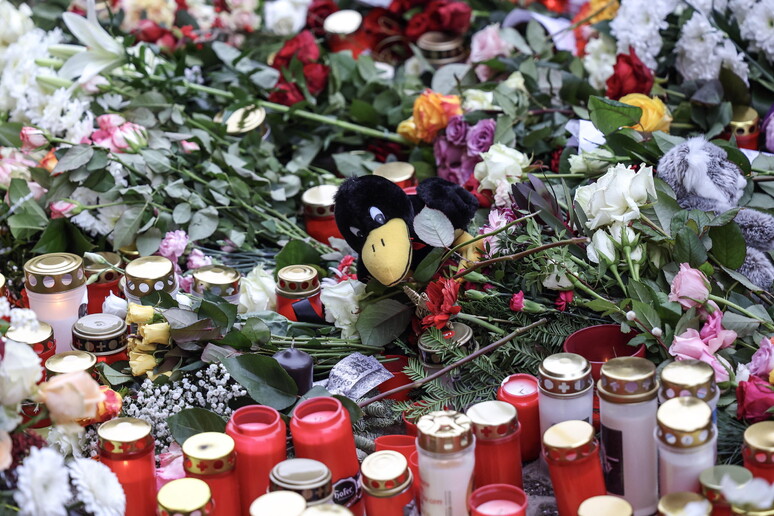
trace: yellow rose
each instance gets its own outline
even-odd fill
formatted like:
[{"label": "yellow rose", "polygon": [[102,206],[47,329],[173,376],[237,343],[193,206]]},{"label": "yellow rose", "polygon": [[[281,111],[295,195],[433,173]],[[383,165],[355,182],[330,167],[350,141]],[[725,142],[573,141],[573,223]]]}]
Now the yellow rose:
[{"label": "yellow rose", "polygon": [[408,140],[413,143],[418,143],[419,139],[417,136],[417,129],[413,116],[403,121],[398,125],[397,130],[398,134],[402,136]]},{"label": "yellow rose", "polygon": [[131,351],[129,354],[129,363],[133,376],[140,376],[156,367],[156,360],[153,355],[148,354],[136,351]]},{"label": "yellow rose", "polygon": [[643,109],[639,124],[631,127],[637,131],[649,132],[662,131],[668,134],[672,118],[663,102],[657,97],[652,98],[640,93],[634,93],[623,96],[619,102]]},{"label": "yellow rose", "polygon": [[154,313],[153,307],[131,303],[128,304],[128,310],[126,320],[127,324],[138,323],[146,323],[152,320]]},{"label": "yellow rose", "polygon": [[165,322],[160,323],[140,325],[139,329],[139,335],[143,338],[142,345],[159,344],[168,345],[170,337],[170,325]]},{"label": "yellow rose", "polygon": [[612,20],[616,15],[620,6],[619,1],[617,0],[590,0],[589,5],[589,11],[593,16],[590,18],[589,23],[594,24],[604,20]]},{"label": "yellow rose", "polygon": [[462,114],[459,96],[453,95],[442,95],[433,91],[428,89],[423,92],[415,101],[413,108],[413,120],[416,127],[416,136],[418,139],[429,143],[432,142],[438,132],[446,127],[451,117]]}]

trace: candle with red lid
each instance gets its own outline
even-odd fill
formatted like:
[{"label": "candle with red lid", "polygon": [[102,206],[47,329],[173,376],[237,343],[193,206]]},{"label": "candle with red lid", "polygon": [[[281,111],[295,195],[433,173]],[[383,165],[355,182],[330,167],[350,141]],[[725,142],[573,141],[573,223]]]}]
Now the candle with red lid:
[{"label": "candle with red lid", "polygon": [[744,466],[752,473],[754,477],[763,479],[770,483],[774,483],[774,421],[762,421],[749,426],[744,433],[744,442],[742,450],[743,454]]},{"label": "candle with red lid", "polygon": [[525,516],[527,508],[527,497],[523,490],[512,485],[506,484],[492,484],[476,489],[471,495],[468,502],[471,516]]},{"label": "candle with red lid", "polygon": [[320,185],[307,189],[302,196],[302,202],[304,213],[304,217],[305,229],[310,236],[319,242],[328,243],[330,237],[343,238],[343,237],[337,226],[334,215],[334,200],[338,187],[334,185]]},{"label": "candle with red lid", "polygon": [[298,404],[294,410],[290,425],[291,433],[297,457],[315,459],[325,464],[331,471],[334,487],[334,500],[336,504],[348,507],[357,516],[363,516],[362,492],[360,486],[360,468],[355,446],[350,417],[347,411],[337,399],[330,397],[319,397],[306,400]]},{"label": "candle with red lid", "polygon": [[189,437],[183,444],[182,448],[184,459],[183,465],[187,477],[200,479],[206,482],[210,488],[214,505],[212,516],[234,516],[241,514],[240,491],[235,469],[236,457],[234,440],[228,434],[217,432],[204,432]]},{"label": "candle with red lid", "polygon": [[151,425],[143,420],[135,418],[116,418],[101,425],[98,430],[100,460],[114,472],[126,495],[126,507],[125,516],[148,516],[154,514],[157,509],[155,467],[154,440],[150,433]]},{"label": "candle with red lid", "polygon": [[242,510],[244,515],[249,514],[250,504],[257,498],[266,493],[269,486],[269,476],[273,467],[286,459],[286,427],[278,412],[271,407],[260,405],[244,406],[235,411],[226,426],[226,433],[235,441],[235,448],[238,458],[236,469],[241,495]]},{"label": "candle with red lid", "polygon": [[282,268],[278,273],[278,279],[276,288],[277,302],[277,312],[292,321],[319,323],[324,323],[324,314],[320,294],[321,287],[316,269],[307,265],[293,265]]},{"label": "candle with red lid", "polygon": [[494,484],[507,484],[522,488],[522,473],[520,443],[521,430],[519,426],[516,409],[510,404],[500,401],[487,401],[473,405],[466,413],[472,422],[473,432],[476,438],[475,457],[474,485],[478,487]]},{"label": "candle with red lid", "polygon": [[522,461],[530,461],[539,457],[541,449],[541,439],[538,400],[538,380],[534,376],[522,373],[509,376],[503,381],[497,393],[497,399],[509,403],[517,409],[519,424],[521,431],[521,438],[520,445]]}]

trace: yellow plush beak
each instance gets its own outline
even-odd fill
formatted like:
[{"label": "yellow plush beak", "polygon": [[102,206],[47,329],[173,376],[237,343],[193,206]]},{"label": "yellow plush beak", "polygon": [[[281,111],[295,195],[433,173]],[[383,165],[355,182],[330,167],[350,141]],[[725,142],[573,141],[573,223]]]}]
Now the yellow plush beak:
[{"label": "yellow plush beak", "polygon": [[404,220],[395,218],[390,220],[382,226],[370,232],[361,252],[361,259],[373,277],[385,286],[392,286],[403,280],[408,274],[413,252],[408,227]]}]

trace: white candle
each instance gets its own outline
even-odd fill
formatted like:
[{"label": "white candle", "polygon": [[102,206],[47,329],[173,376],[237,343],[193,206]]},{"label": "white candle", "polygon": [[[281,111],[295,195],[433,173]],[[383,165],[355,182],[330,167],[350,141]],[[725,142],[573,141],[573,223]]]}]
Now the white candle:
[{"label": "white candle", "polygon": [[579,355],[571,353],[559,353],[547,357],[542,363],[539,370],[539,413],[541,436],[552,426],[558,423],[571,420],[579,420],[591,423],[593,415],[593,384],[590,365],[586,359]]}]

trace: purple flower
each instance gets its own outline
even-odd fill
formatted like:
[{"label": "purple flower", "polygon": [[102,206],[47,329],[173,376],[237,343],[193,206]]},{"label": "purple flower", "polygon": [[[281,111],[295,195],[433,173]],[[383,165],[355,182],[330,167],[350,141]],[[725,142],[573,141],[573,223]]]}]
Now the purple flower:
[{"label": "purple flower", "polygon": [[437,175],[441,178],[451,182],[459,185],[463,185],[467,180],[463,169],[459,166],[455,167],[444,166],[437,169]]},{"label": "purple flower", "polygon": [[444,167],[459,167],[462,159],[465,153],[465,148],[452,144],[446,137],[442,136],[437,138],[434,144],[434,151],[436,163],[439,168]]},{"label": "purple flower", "polygon": [[774,152],[774,104],[770,109],[765,117],[761,126],[761,130],[764,134],[764,145],[766,149],[770,152]]},{"label": "purple flower", "polygon": [[758,350],[754,353],[748,366],[750,374],[762,377],[768,379],[769,374],[774,368],[774,346],[769,339],[765,338],[761,342]]},{"label": "purple flower", "polygon": [[186,246],[188,245],[188,236],[184,230],[175,230],[167,233],[161,243],[158,253],[162,256],[167,258],[176,263],[179,258],[184,254]]},{"label": "purple flower", "polygon": [[493,143],[496,124],[493,119],[483,119],[478,122],[468,131],[467,138],[467,152],[469,156],[478,156],[482,153],[488,151]]},{"label": "purple flower", "polygon": [[464,145],[465,143],[468,132],[468,125],[460,114],[451,118],[446,128],[446,136],[449,141],[450,142],[455,145]]}]

